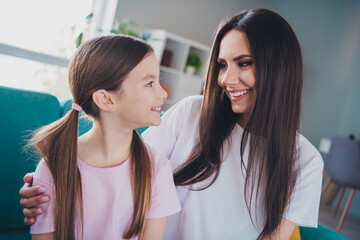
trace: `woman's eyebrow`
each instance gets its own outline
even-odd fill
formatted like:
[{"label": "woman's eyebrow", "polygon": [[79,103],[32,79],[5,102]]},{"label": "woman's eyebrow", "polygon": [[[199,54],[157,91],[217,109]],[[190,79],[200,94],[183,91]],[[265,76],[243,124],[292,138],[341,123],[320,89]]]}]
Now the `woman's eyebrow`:
[{"label": "woman's eyebrow", "polygon": [[234,58],[233,61],[237,61],[242,59],[243,58],[249,57],[252,58],[252,56],[251,55],[243,54],[241,55],[240,55]]},{"label": "woman's eyebrow", "polygon": [[[243,54],[238,56],[234,58],[233,57],[233,61],[237,61],[242,59],[243,58],[249,57],[252,58],[252,56],[247,54]],[[219,57],[217,59],[218,62],[225,62],[225,60]]]}]

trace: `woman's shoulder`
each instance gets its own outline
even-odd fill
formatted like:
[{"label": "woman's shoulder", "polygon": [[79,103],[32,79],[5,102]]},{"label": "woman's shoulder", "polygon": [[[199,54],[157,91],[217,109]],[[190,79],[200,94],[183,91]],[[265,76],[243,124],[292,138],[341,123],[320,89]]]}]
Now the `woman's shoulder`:
[{"label": "woman's shoulder", "polygon": [[203,95],[194,95],[186,97],[182,100],[181,101],[185,103],[183,104],[188,104],[194,107],[199,106],[197,107],[201,106],[203,99]]},{"label": "woman's shoulder", "polygon": [[198,112],[200,111],[203,99],[203,96],[201,95],[192,95],[194,96],[189,96],[183,99],[176,103],[173,107],[169,109],[171,113],[171,110],[177,110],[183,113],[190,114],[192,114],[192,112]]},{"label": "woman's shoulder", "polygon": [[323,160],[321,155],[317,149],[309,140],[305,138],[302,134],[298,133],[297,139],[298,143],[298,149],[297,149],[300,161],[300,165],[301,164],[303,168],[305,165],[309,165],[316,166],[319,168],[323,168]]},{"label": "woman's shoulder", "polygon": [[161,119],[161,124],[158,126],[154,126],[149,128],[145,131],[141,135],[144,141],[151,144],[155,147],[168,158],[170,159],[173,151],[178,142],[180,135],[182,136],[192,134],[196,134],[200,115],[200,111],[203,97],[201,96],[191,96],[185,98],[178,102],[173,106],[165,112]]}]

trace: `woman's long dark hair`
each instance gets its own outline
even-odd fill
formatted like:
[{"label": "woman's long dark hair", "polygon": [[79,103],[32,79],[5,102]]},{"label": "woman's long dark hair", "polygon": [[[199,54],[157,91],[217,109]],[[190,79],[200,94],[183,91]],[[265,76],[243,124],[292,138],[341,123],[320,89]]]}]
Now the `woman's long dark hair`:
[{"label": "woman's long dark hair", "polygon": [[[142,40],[122,35],[98,37],[82,44],[75,53],[69,65],[69,84],[75,103],[79,104],[87,115],[97,118],[99,114],[99,109],[92,99],[92,94],[96,91],[102,89],[113,91],[120,89],[123,81],[132,70],[149,54],[153,52],[152,48]],[[34,135],[29,144],[38,149],[48,165],[54,181],[56,197],[55,224],[55,238],[59,240],[75,239],[75,217],[80,216],[83,221],[81,178],[77,163],[78,114],[77,110],[72,110],[59,120],[40,129]],[[127,239],[139,235],[143,232],[147,213],[149,208],[151,196],[151,166],[146,147],[134,129],[130,148],[131,154],[132,186],[134,201],[134,208],[133,219],[129,230],[123,237]]]},{"label": "woman's long dark hair", "polygon": [[[263,194],[262,203],[264,207],[265,223],[261,236],[270,236],[277,228],[281,222],[285,210],[289,203],[298,175],[295,165],[298,158],[297,149],[297,131],[300,125],[302,81],[302,57],[299,43],[291,27],[282,17],[271,11],[264,9],[256,9],[249,11],[244,11],[224,21],[219,27],[214,40],[210,60],[207,78],[204,88],[204,97],[200,117],[199,130],[200,138],[186,162],[176,170],[174,177],[176,185],[190,185],[211,178],[210,184],[203,188],[207,188],[217,179],[221,165],[221,151],[223,143],[231,133],[241,114],[237,114],[232,111],[230,100],[218,84],[219,68],[217,64],[220,43],[226,33],[232,30],[242,31],[246,34],[249,42],[256,72],[256,99],[250,116],[243,132],[240,149],[242,166],[246,169],[245,186],[245,199],[250,215],[251,203],[255,190],[257,200],[260,187]],[[249,141],[249,157],[246,167],[243,158],[246,145]]]}]

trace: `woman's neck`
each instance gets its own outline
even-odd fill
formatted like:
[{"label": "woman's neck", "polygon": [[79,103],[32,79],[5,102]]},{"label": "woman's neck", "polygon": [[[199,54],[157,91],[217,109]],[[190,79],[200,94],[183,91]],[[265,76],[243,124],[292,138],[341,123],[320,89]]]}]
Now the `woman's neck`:
[{"label": "woman's neck", "polygon": [[125,129],[118,126],[113,128],[111,127],[106,127],[95,119],[93,126],[91,130],[80,137],[78,143],[78,156],[82,161],[91,166],[98,167],[111,167],[119,165],[129,158],[130,154],[130,149],[133,135],[133,131],[130,129]]},{"label": "woman's neck", "polygon": [[241,127],[242,128],[244,129],[247,124],[248,120],[249,120],[250,114],[248,113],[243,113],[245,114],[240,114],[242,115],[238,118],[237,122]]}]

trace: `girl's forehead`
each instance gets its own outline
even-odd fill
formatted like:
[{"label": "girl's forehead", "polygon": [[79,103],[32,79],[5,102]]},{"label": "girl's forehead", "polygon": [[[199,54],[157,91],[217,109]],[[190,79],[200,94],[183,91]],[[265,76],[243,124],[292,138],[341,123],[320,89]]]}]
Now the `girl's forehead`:
[{"label": "girl's forehead", "polygon": [[129,74],[129,76],[135,76],[138,78],[142,78],[147,76],[148,75],[155,75],[159,74],[159,69],[157,61],[155,54],[151,53],[143,58],[132,70]]}]

